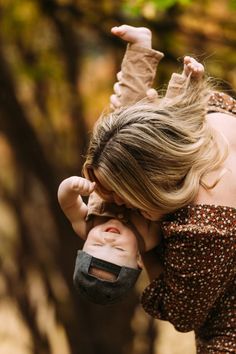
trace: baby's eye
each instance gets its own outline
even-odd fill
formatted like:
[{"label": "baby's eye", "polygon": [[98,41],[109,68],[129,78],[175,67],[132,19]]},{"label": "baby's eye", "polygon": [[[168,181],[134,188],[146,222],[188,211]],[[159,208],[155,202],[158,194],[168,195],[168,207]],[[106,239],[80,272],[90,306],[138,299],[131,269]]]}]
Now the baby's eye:
[{"label": "baby's eye", "polygon": [[102,246],[102,244],[98,243],[94,243],[93,246]]},{"label": "baby's eye", "polygon": [[115,249],[122,251],[126,251],[124,249],[119,247],[115,247]]}]

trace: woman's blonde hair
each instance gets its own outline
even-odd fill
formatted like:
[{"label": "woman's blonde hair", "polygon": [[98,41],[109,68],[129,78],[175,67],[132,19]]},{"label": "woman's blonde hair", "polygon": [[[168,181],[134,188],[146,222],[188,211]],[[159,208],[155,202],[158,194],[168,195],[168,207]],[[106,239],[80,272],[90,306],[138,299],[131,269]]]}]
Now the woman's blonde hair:
[{"label": "woman's blonde hair", "polygon": [[95,170],[99,171],[99,175],[106,185],[119,196],[135,207],[150,212],[156,212],[169,213],[192,202],[198,193],[200,183],[207,188],[211,188],[203,183],[202,178],[208,172],[217,168],[227,156],[227,148],[223,149],[218,145],[215,131],[206,121],[207,106],[211,90],[207,81],[194,81],[189,79],[183,93],[171,100],[164,97],[153,103],[143,101],[108,114],[101,117],[94,128],[87,154],[87,158],[83,168],[84,175],[92,180],[96,180],[94,173]]}]

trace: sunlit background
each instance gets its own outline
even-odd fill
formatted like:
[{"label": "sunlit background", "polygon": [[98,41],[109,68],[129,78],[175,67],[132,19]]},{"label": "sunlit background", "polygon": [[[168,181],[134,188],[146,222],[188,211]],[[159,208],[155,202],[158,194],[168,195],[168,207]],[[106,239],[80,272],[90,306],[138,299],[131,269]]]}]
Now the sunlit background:
[{"label": "sunlit background", "polygon": [[139,296],[148,280],[143,273],[135,290],[119,305],[104,307],[95,306],[78,297],[73,288],[72,279],[76,251],[82,244],[59,209],[56,196],[57,186],[63,178],[80,173],[90,132],[94,123],[108,103],[125,48],[125,44],[110,34],[110,27],[125,23],[137,26],[148,26],[153,32],[153,46],[165,53],[165,58],[160,65],[155,87],[163,91],[172,71],[181,71],[181,59],[186,54],[193,55],[206,65],[207,74],[218,78],[222,88],[235,96],[236,75],[236,1],[218,0],[136,0],[119,1],[115,0],[5,0],[0,3],[0,237],[0,354],[195,354],[193,333],[183,334],[177,333],[170,324],[152,319],[145,314],[139,304]]}]

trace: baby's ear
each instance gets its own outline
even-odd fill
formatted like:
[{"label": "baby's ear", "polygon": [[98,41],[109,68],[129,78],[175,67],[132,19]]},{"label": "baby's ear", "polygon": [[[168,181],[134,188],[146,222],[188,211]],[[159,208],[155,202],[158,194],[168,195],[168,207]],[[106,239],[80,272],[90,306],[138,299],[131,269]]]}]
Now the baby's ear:
[{"label": "baby's ear", "polygon": [[143,269],[144,267],[144,266],[141,255],[138,251],[137,258],[137,264],[139,268]]}]

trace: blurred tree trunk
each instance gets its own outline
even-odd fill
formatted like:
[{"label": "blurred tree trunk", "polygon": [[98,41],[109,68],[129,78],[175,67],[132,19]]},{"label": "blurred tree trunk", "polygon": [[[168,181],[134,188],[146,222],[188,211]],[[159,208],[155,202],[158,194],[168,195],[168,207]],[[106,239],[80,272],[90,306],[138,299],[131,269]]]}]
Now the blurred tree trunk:
[{"label": "blurred tree trunk", "polygon": [[[113,71],[106,79],[114,82],[125,47],[124,43],[110,35],[110,28],[114,25],[125,23],[150,27],[154,34],[154,46],[165,53],[165,64],[158,69],[158,87],[162,86],[173,70],[179,71],[177,59],[187,52],[202,56],[210,56],[213,47],[219,51],[223,66],[213,62],[212,67],[216,72],[225,69],[223,77],[228,80],[225,86],[229,88],[228,79],[232,77],[236,38],[232,31],[233,23],[211,15],[206,22],[210,27],[209,33],[203,30],[203,26],[194,27],[194,19],[207,16],[209,3],[193,4],[190,11],[175,6],[167,11],[148,18],[143,15],[129,17],[117,1],[68,1],[44,0],[34,2],[10,0],[8,4],[1,4],[0,82],[0,154],[2,145],[1,137],[6,138],[13,156],[12,165],[4,181],[4,172],[0,170],[0,206],[10,207],[17,225],[16,238],[13,247],[0,252],[0,281],[4,279],[6,290],[0,285],[0,293],[15,301],[25,324],[31,334],[32,354],[156,354],[155,341],[158,334],[153,319],[147,318],[141,310],[138,314],[139,321],[135,318],[139,305],[139,298],[135,290],[121,303],[113,306],[101,307],[89,303],[76,294],[72,282],[74,263],[77,249],[83,244],[74,234],[57,203],[57,190],[59,182],[66,176],[80,173],[88,137],[85,101],[82,93],[83,75],[88,59],[93,60],[93,71],[86,76],[92,80],[87,87],[92,88],[96,83],[93,77],[105,68],[96,67],[96,59],[104,51],[110,53]],[[138,335],[143,339],[146,344],[137,349]],[[95,97],[91,95],[89,106],[95,106]],[[222,25],[229,36],[223,35],[221,31]],[[105,90],[98,85],[98,91]],[[139,326],[143,330],[138,334]]]},{"label": "blurred tree trunk", "polygon": [[[11,195],[7,198],[14,210],[20,227],[20,242],[15,261],[19,265],[17,274],[9,274],[6,269],[5,275],[7,279],[9,294],[16,297],[23,316],[32,332],[34,340],[34,353],[51,353],[46,339],[40,332],[35,321],[35,314],[30,305],[30,300],[27,296],[27,277],[28,269],[33,268],[39,269],[45,285],[48,298],[56,304],[59,319],[63,324],[70,340],[71,353],[78,353],[78,347],[83,349],[83,353],[87,354],[112,352],[118,354],[122,353],[123,343],[129,342],[132,335],[129,325],[133,310],[136,305],[133,297],[123,305],[114,306],[111,312],[111,308],[93,306],[78,298],[72,286],[72,274],[77,245],[72,240],[70,227],[65,221],[59,210],[56,198],[57,181],[50,165],[31,126],[28,122],[15,95],[13,83],[6,64],[2,56],[0,56],[0,76],[1,80],[0,97],[0,126],[2,131],[8,138],[16,157],[19,168],[17,172],[21,183],[17,183],[17,194],[14,199]],[[33,185],[37,180],[42,184],[49,210],[48,217],[54,219],[56,236],[58,239],[57,246],[50,255],[53,266],[60,273],[69,289],[70,295],[63,307],[70,306],[69,312],[64,310],[61,306],[51,287],[50,279],[47,268],[49,261],[46,257],[47,264],[43,264],[41,259],[46,258],[41,253],[40,249],[46,248],[42,244],[39,250],[35,248],[32,238],[32,230],[28,230],[27,223],[38,225],[36,220],[25,220],[24,209],[27,203],[27,199],[33,199],[30,195],[35,193]],[[106,338],[113,338],[113,342],[109,342]],[[36,218],[37,215],[30,214],[31,218]],[[117,328],[123,329],[117,334]],[[31,174],[35,177],[32,182]],[[117,343],[113,344],[116,338]]]}]

